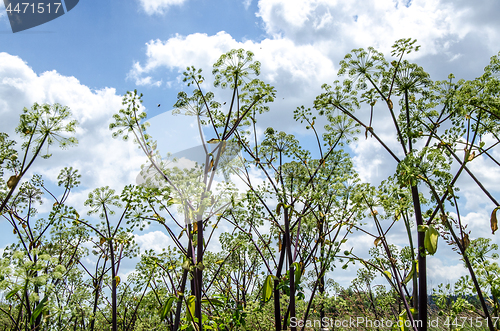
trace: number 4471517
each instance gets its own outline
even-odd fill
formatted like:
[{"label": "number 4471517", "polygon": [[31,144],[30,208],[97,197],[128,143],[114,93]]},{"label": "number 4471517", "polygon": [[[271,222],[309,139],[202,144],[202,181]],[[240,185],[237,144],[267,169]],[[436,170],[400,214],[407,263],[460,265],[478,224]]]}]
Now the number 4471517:
[{"label": "number 4471517", "polygon": [[[482,326],[484,321],[488,321],[483,318],[477,317],[474,319],[471,317],[465,317],[461,316],[463,317],[457,317],[453,320],[448,317],[444,322],[444,326],[449,327],[464,328],[462,327],[468,326],[473,327],[473,326],[477,327],[481,327]],[[492,317],[492,321],[494,325],[497,325],[499,318],[500,317]]]},{"label": "number 4471517", "polygon": [[[41,14],[46,13],[50,14],[51,12],[51,3],[43,4],[45,3],[38,3],[38,5],[35,9],[35,4],[33,3],[23,3],[19,4],[19,2],[12,10],[12,5],[10,2],[5,10],[10,14],[13,12],[20,13],[27,13],[25,12],[37,13]],[[59,9],[62,4],[63,3],[54,3],[53,9],[55,14],[57,14]]]}]

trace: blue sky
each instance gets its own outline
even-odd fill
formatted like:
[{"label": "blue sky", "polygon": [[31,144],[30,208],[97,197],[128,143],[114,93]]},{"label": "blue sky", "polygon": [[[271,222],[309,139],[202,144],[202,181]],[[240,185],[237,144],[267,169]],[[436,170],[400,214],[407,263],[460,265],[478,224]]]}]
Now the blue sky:
[{"label": "blue sky", "polygon": [[[133,62],[142,60],[146,49],[145,43],[150,40],[166,40],[176,35],[187,35],[198,32],[213,35],[220,31],[227,31],[236,40],[260,40],[264,38],[264,32],[261,27],[263,23],[255,16],[256,2],[246,9],[243,3],[238,1],[195,1],[187,2],[179,6],[171,6],[165,14],[155,13],[150,15],[144,11],[138,1],[132,0],[118,1],[81,0],[75,9],[56,19],[40,26],[14,34],[10,30],[10,25],[4,15],[1,21],[2,50],[12,55],[18,55],[37,72],[56,70],[60,75],[76,77],[82,84],[94,89],[109,87],[116,88],[118,94],[134,88],[134,83],[126,79]],[[157,90],[148,91],[153,97],[147,99],[146,104],[164,101],[166,107],[175,102],[176,91]]]},{"label": "blue sky", "polygon": [[[278,96],[269,114],[264,115],[258,127],[259,133],[270,125],[307,138],[307,133],[293,121],[292,111],[299,105],[310,107],[322,84],[333,82],[340,59],[353,48],[374,46],[388,55],[393,42],[400,38],[416,38],[422,49],[409,57],[424,67],[434,79],[444,79],[451,71],[459,78],[470,79],[480,75],[489,58],[500,50],[500,22],[497,17],[500,10],[500,3],[496,0],[461,1],[443,0],[415,0],[410,2],[397,0],[211,0],[81,0],[73,10],[57,19],[29,30],[13,34],[1,4],[0,30],[0,130],[11,134],[22,108],[37,102],[61,103],[70,107],[81,124],[78,131],[79,147],[66,151],[56,151],[50,160],[38,162],[33,170],[54,181],[59,168],[70,166],[80,169],[84,186],[70,201],[76,206],[82,206],[89,191],[100,186],[109,185],[118,189],[134,181],[144,157],[134,146],[112,139],[108,126],[112,116],[121,106],[121,96],[128,90],[137,89],[144,94],[144,104],[150,118],[170,110],[180,90],[187,90],[179,78],[183,69],[190,64],[203,69],[207,77],[206,88],[210,88],[211,65],[223,53],[233,48],[243,48],[254,51],[256,60],[262,63],[262,79],[276,87]],[[362,139],[350,149],[355,166],[363,180],[376,183],[391,174],[394,167],[375,141]],[[488,223],[492,205],[484,201],[470,182],[465,180],[462,184],[467,213],[465,218],[476,236],[489,236]],[[179,118],[172,118],[166,113],[154,121],[153,126],[158,134],[170,135],[158,138],[174,152],[185,147],[179,143],[195,144],[190,124]],[[434,283],[454,279],[465,273],[456,253],[444,251],[441,258],[433,257],[435,263],[431,275]],[[495,196],[499,196],[500,172],[489,163],[478,160],[479,176]],[[159,248],[158,243],[167,238],[156,227],[136,238],[143,248]],[[373,127],[394,146],[386,115],[377,115]],[[373,239],[361,236],[357,239],[360,249],[373,246]],[[353,274],[352,270],[337,277],[344,285]],[[8,242],[3,238],[0,244],[3,248]]]}]

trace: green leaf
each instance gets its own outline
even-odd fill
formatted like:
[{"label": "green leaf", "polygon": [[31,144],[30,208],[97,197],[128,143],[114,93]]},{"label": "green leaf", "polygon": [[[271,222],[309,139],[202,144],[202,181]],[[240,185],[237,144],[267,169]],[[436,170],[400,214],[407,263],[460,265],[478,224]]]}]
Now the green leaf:
[{"label": "green leaf", "polygon": [[296,287],[300,282],[302,274],[301,266],[299,262],[295,262],[291,265],[294,267],[294,281]]},{"label": "green leaf", "polygon": [[187,309],[188,307],[187,314],[187,320],[192,322],[195,316],[195,305],[196,297],[193,295],[192,295],[187,298]]},{"label": "green leaf", "polygon": [[279,215],[281,214],[281,208],[283,205],[284,204],[280,202],[280,204],[279,202],[276,208],[276,214]]},{"label": "green leaf", "polygon": [[405,323],[407,318],[407,311],[405,310],[401,312],[398,318],[398,322],[397,324],[398,330],[403,331],[408,331],[409,329],[406,325]]},{"label": "green leaf", "polygon": [[224,306],[224,302],[218,299],[213,298],[207,299],[209,298],[204,298],[203,300],[202,298],[202,303],[205,304],[210,304],[210,303],[215,306],[221,307]]},{"label": "green leaf", "polygon": [[35,321],[40,314],[44,308],[47,302],[48,298],[46,295],[39,303],[34,310],[30,320],[30,324],[33,325]]},{"label": "green leaf", "polygon": [[22,287],[21,286],[17,286],[9,292],[8,293],[5,298],[6,299],[8,300],[9,299],[15,295]]},{"label": "green leaf", "polygon": [[399,211],[395,216],[395,221],[398,221],[400,219],[401,215],[401,214]]},{"label": "green leaf", "polygon": [[437,246],[439,234],[437,230],[432,226],[429,226],[428,230],[425,233],[424,243],[426,250],[430,253],[428,254],[434,255],[437,250]]},{"label": "green leaf", "polygon": [[420,232],[426,232],[429,227],[426,225],[418,225],[417,229],[419,233]]},{"label": "green leaf", "polygon": [[14,175],[10,177],[7,183],[8,188],[11,189],[16,186],[19,181],[19,180],[21,176],[19,175]]},{"label": "green leaf", "polygon": [[171,311],[173,303],[176,299],[176,297],[172,296],[170,296],[167,300],[164,307],[161,311],[160,315],[160,319],[163,320],[167,317],[168,313]]},{"label": "green leaf", "polygon": [[415,261],[413,261],[411,270],[410,271],[406,278],[404,279],[403,284],[405,284],[405,285],[415,276],[416,278],[417,274],[417,262]]},{"label": "green leaf", "polygon": [[190,271],[190,261],[191,260],[187,259],[183,262],[182,267],[183,269],[187,271]]},{"label": "green leaf", "polygon": [[263,285],[262,292],[262,301],[263,303],[267,303],[270,299],[272,295],[274,287],[273,280],[274,280],[274,276],[272,275],[268,275],[265,280]]}]

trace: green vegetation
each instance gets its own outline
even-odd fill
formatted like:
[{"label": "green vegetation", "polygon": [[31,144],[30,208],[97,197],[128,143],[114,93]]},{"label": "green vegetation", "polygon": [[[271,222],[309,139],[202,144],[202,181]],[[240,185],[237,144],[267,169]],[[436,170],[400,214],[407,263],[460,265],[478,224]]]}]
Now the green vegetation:
[{"label": "green vegetation", "polygon": [[[491,232],[498,230],[496,213],[500,205],[474,174],[474,162],[484,158],[499,166],[492,152],[500,141],[500,54],[492,57],[482,76],[470,81],[460,80],[433,81],[421,66],[406,60],[405,55],[418,50],[414,40],[404,39],[394,43],[391,61],[373,48],[352,50],[340,63],[339,78],[330,85],[325,84],[312,109],[301,106],[294,111],[294,119],[312,133],[314,144],[301,142],[294,135],[268,127],[261,138],[256,135],[259,116],[271,110],[276,90],[258,78],[260,66],[251,53],[236,49],[225,54],[213,65],[214,87],[230,90],[232,97],[222,104],[213,92],[206,90],[202,70],[188,66],[183,78],[193,93],[179,92],[174,113],[196,117],[205,162],[190,168],[162,159],[155,140],[147,132],[146,113],[141,109],[142,93],[127,92],[110,128],[114,137],[131,138],[149,160],[142,168],[143,184],[126,186],[119,193],[108,187],[93,189],[82,207],[68,204],[68,198],[81,182],[77,169],[63,168],[58,177],[58,188],[49,188],[38,174],[27,180],[24,175],[39,156],[49,158],[48,148],[58,141],[63,148],[77,141],[69,136],[77,125],[67,107],[35,104],[30,111],[25,108],[16,131],[24,142],[19,146],[4,133],[0,134],[0,179],[1,217],[10,223],[18,240],[5,248],[0,264],[0,325],[3,330],[305,330],[331,329],[406,330],[495,330],[500,328],[500,269],[496,261],[498,246],[486,238],[475,238],[462,221],[457,179],[468,176],[496,208],[491,211]],[[345,148],[359,138],[376,140],[397,170],[378,186],[361,181]],[[427,287],[428,255],[438,255],[443,243],[453,247],[469,273],[455,284],[440,284],[430,296]],[[133,236],[152,221],[162,226],[172,242],[161,252],[139,252]],[[355,230],[373,239],[368,258],[357,256],[347,245]],[[357,277],[344,289],[332,277],[352,265],[359,266]],[[133,273],[124,279],[119,278],[120,265],[126,258],[140,259]],[[377,132],[374,117],[389,115],[394,134]],[[398,227],[406,232],[406,246],[397,248],[387,239]],[[37,209],[43,197],[52,200],[51,212],[41,215]],[[246,190],[238,192],[230,177],[238,176]],[[376,277],[384,277],[384,284],[374,284]],[[85,205],[89,210],[86,216],[78,213]],[[212,245],[221,247],[215,252],[206,249]]]}]

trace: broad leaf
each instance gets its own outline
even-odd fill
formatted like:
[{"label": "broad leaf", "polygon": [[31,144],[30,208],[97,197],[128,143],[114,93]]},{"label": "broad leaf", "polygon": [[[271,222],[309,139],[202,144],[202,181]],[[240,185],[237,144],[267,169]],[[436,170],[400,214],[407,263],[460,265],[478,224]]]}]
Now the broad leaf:
[{"label": "broad leaf", "polygon": [[30,324],[33,325],[35,321],[40,314],[43,310],[47,302],[48,298],[45,296],[39,303],[36,307],[31,317]]},{"label": "broad leaf", "polygon": [[437,250],[437,246],[439,234],[437,230],[432,226],[429,226],[429,227],[425,233],[424,243],[426,250],[430,253],[428,254],[434,255]]},{"label": "broad leaf", "polygon": [[187,309],[188,307],[187,314],[187,320],[192,322],[195,316],[195,307],[196,297],[193,295],[192,295],[187,298]]},{"label": "broad leaf", "polygon": [[168,313],[171,311],[173,303],[176,299],[176,297],[172,296],[170,296],[167,300],[163,309],[161,310],[160,315],[160,319],[163,320],[167,317]]},{"label": "broad leaf", "polygon": [[412,267],[409,273],[405,279],[404,278],[403,284],[407,285],[406,284],[414,277],[417,277],[418,263],[416,259],[412,264]]},{"label": "broad leaf", "polygon": [[299,262],[295,262],[291,265],[294,267],[294,281],[296,287],[300,282],[302,274],[301,266]]},{"label": "broad leaf", "polygon": [[274,276],[272,275],[268,275],[264,282],[262,290],[262,303],[263,301],[265,303],[269,301],[272,295],[274,287],[273,280],[274,280]]},{"label": "broad leaf", "polygon": [[22,287],[20,286],[16,286],[10,291],[9,291],[5,297],[6,300],[7,298],[7,300],[14,296]]}]

